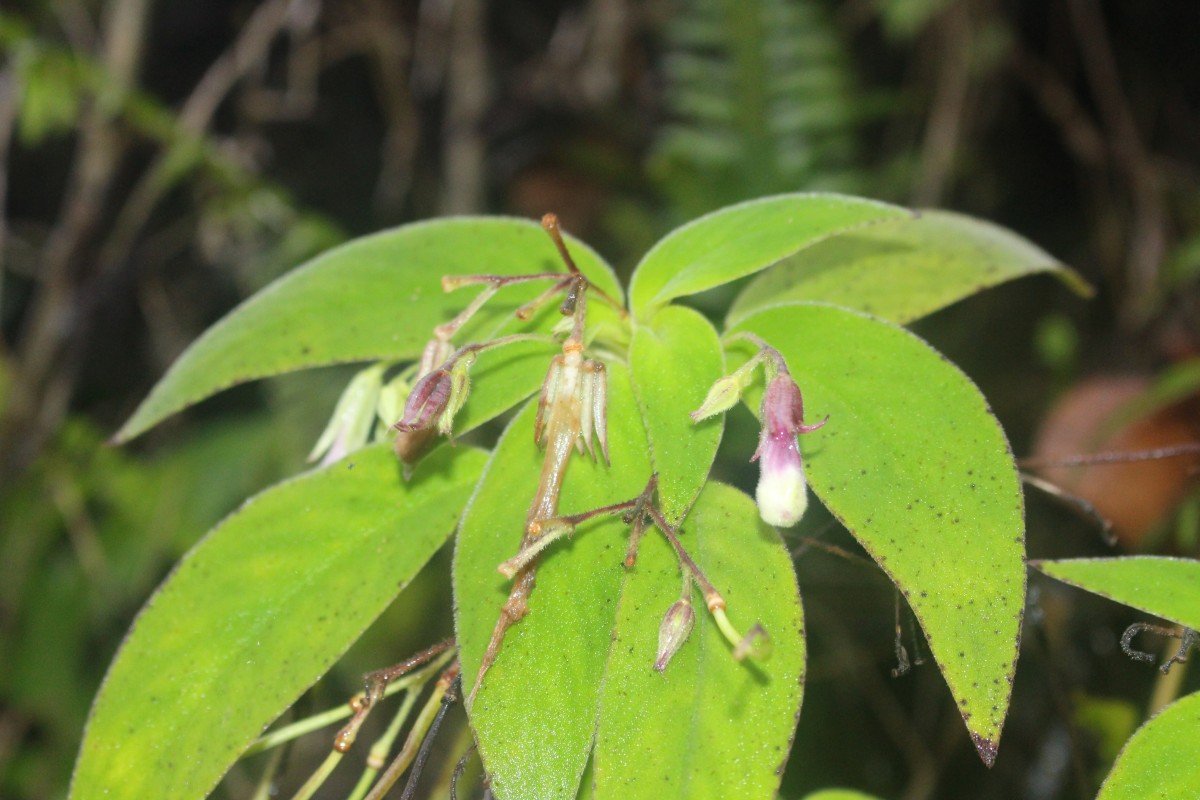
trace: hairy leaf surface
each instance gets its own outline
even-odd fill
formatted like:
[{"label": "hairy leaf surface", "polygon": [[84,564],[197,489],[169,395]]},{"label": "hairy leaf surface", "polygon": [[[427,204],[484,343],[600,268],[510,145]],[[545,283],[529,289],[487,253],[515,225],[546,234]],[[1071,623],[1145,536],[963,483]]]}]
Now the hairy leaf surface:
[{"label": "hairy leaf surface", "polygon": [[834,194],[800,193],[768,197],[733,205],[704,216],[675,230],[662,239],[647,253],[634,272],[630,288],[630,305],[636,317],[647,320],[657,308],[676,298],[703,291],[754,273],[826,238],[871,223],[908,216],[910,212],[902,208],[870,200]]},{"label": "hairy leaf surface", "polygon": [[207,535],[182,561],[142,611],[112,665],[93,708],[73,781],[71,798],[199,800],[208,794],[242,751],[341,656],[446,540],[484,466],[486,454],[470,448],[441,448],[419,466],[410,482],[404,484],[389,446],[368,448],[334,465],[278,485],[256,496]]},{"label": "hairy leaf surface", "polygon": [[775,531],[760,521],[754,501],[731,486],[709,482],[682,526],[681,540],[727,602],[730,619],[743,631],[760,622],[773,638],[773,653],[764,660],[734,661],[730,646],[705,610],[702,594],[693,589],[697,620],[691,635],[661,675],[653,669],[659,626],[665,612],[680,596],[680,572],[671,547],[657,531],[647,532],[635,567],[626,575],[605,676],[595,757],[596,798],[654,800],[775,796],[795,727],[803,689],[805,646],[802,609],[791,557]]},{"label": "hairy leaf surface", "polygon": [[1155,556],[1133,556],[1128,557],[1093,559],[1076,559],[1033,562],[1033,566],[1051,577],[1115,601],[1194,629],[1200,629],[1200,561],[1187,559]]},{"label": "hairy leaf surface", "polygon": [[1039,272],[1051,272],[1080,294],[1089,295],[1093,289],[1075,273],[1037,246],[1005,228],[961,214],[929,210],[917,217],[890,220],[825,240],[789,258],[755,278],[736,299],[726,318],[731,326],[760,308],[790,301],[821,301],[859,310],[903,325],[997,284]]},{"label": "hairy leaf surface", "polygon": [[663,512],[673,524],[682,519],[706,481],[720,442],[724,418],[722,414],[694,425],[688,415],[700,406],[712,384],[722,376],[724,356],[716,331],[702,315],[685,307],[671,306],[655,316],[652,322],[637,327],[630,353],[630,365],[639,408],[647,430],[654,468],[658,475],[658,490]]},{"label": "hairy leaf surface", "polygon": [[1200,760],[1197,756],[1197,741],[1200,734],[1200,691],[1187,696],[1166,707],[1137,731],[1126,744],[1097,796],[1097,800],[1143,800],[1147,798],[1187,798],[1200,797]]},{"label": "hairy leaf surface", "polygon": [[[411,360],[420,354],[435,326],[451,319],[472,300],[480,287],[465,287],[449,293],[442,291],[441,276],[483,273],[507,275],[565,271],[550,239],[535,223],[521,219],[464,217],[417,223],[357,239],[324,254],[289,273],[250,298],[209,329],[180,356],[114,438],[126,442],[171,415],[219,391],[255,379],[318,366],[369,360]],[[498,333],[547,328],[560,318],[552,302],[530,323],[517,323],[511,312],[548,287],[548,281],[505,288],[455,338],[456,345],[488,339]],[[610,268],[595,252],[576,239],[567,240],[579,268],[601,289],[618,300],[622,295]],[[592,302],[590,316],[595,324],[614,314],[601,302]],[[525,389],[507,407],[529,394]]]},{"label": "hairy leaf surface", "polygon": [[[572,539],[553,544],[542,558],[528,616],[509,629],[498,657],[485,678],[469,714],[493,791],[500,800],[532,800],[575,796],[595,734],[601,681],[622,581],[626,530],[619,517],[604,517],[581,524]],[[491,634],[510,590],[510,582],[497,572],[498,565],[517,553],[545,453],[533,443],[533,402],[514,419],[502,437],[464,517],[456,548],[454,567],[455,615],[465,694],[471,692]],[[559,513],[576,513],[638,496],[651,475],[648,447],[625,367],[614,362],[609,367],[609,428],[610,466],[576,455],[567,465]]]},{"label": "hairy leaf surface", "polygon": [[918,338],[896,326],[837,307],[799,303],[768,309],[747,317],[734,329],[754,332],[782,352],[803,393],[808,421],[830,416],[824,428],[799,438],[811,487],[819,498],[864,546],[901,590],[923,627],[932,650],[983,760],[992,763],[1008,706],[1024,605],[1025,579],[1022,493],[1007,439],[982,396],[966,376]]}]

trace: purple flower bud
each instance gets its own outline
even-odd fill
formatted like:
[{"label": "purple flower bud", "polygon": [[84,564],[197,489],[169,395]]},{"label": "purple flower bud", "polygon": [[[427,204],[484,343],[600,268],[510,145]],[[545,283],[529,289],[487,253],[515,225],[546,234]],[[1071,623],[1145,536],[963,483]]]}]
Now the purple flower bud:
[{"label": "purple flower bud", "polygon": [[807,433],[822,427],[826,420],[811,426],[803,424],[803,403],[800,390],[786,370],[781,369],[769,382],[761,406],[762,428],[758,447],[751,461],[760,460],[760,478],[755,492],[761,518],[769,524],[779,527],[790,527],[799,521],[807,507],[807,492],[801,456],[796,439],[797,433]]},{"label": "purple flower bud", "polygon": [[695,622],[695,613],[689,600],[681,599],[671,606],[665,616],[660,628],[657,654],[654,669],[662,673],[670,661],[679,650],[690,634]]},{"label": "purple flower bud", "polygon": [[450,371],[439,368],[422,377],[414,387],[406,402],[403,416],[393,427],[402,432],[409,432],[430,428],[449,403],[454,382]]}]

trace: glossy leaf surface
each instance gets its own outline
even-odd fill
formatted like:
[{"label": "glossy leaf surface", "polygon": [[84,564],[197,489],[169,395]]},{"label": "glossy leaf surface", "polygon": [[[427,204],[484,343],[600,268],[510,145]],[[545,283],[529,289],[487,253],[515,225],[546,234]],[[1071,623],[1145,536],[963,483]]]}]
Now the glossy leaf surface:
[{"label": "glossy leaf surface", "polygon": [[1008,229],[968,216],[944,211],[923,211],[919,217],[890,220],[820,242],[756,277],[736,299],[726,318],[731,326],[760,308],[788,301],[819,301],[859,310],[903,325],[994,285],[1033,273],[1052,272],[1080,294],[1090,294],[1092,290],[1076,273],[1060,264],[1054,257]]},{"label": "glossy leaf surface", "polygon": [[773,196],[731,206],[706,215],[671,232],[651,249],[636,268],[630,287],[630,305],[636,317],[647,320],[657,308],[676,298],[706,290],[754,273],[826,238],[871,223],[908,216],[910,212],[899,207],[865,199],[833,194],[803,193]]},{"label": "glossy leaf surface", "polygon": [[693,589],[697,620],[691,635],[661,674],[653,670],[659,625],[667,609],[680,597],[680,575],[677,561],[665,538],[653,531],[646,534],[636,565],[625,578],[603,690],[595,756],[596,798],[654,800],[775,796],[794,730],[803,690],[805,647],[802,609],[791,558],[775,530],[760,521],[754,501],[731,486],[708,483],[682,527],[681,540],[727,601],[729,618],[744,632],[758,621],[772,635],[773,653],[764,660],[734,661],[730,646],[705,610],[702,594]]},{"label": "glossy leaf surface", "polygon": [[1033,562],[1033,566],[1049,576],[1115,601],[1194,629],[1200,629],[1200,561],[1177,558],[1150,556],[1095,559],[1077,559]]},{"label": "glossy leaf surface", "polygon": [[[441,276],[482,273],[506,275],[565,271],[550,239],[534,222],[502,218],[454,218],[414,224],[358,239],[322,255],[288,274],[238,306],[197,340],[180,357],[118,433],[117,441],[129,440],[174,413],[217,392],[246,381],[317,366],[368,360],[409,360],[419,355],[435,326],[453,318],[475,295],[479,287],[465,287],[446,294],[441,288]],[[511,315],[516,308],[548,287],[547,281],[507,288],[493,298],[455,339],[458,344],[487,339],[499,331],[546,328],[560,318],[553,303],[528,324],[517,323]],[[571,238],[568,245],[580,269],[603,290],[617,299],[622,295],[609,267],[587,246]],[[602,303],[594,302],[593,322],[612,314]]]},{"label": "glossy leaf surface", "polygon": [[198,800],[205,797],[241,752],[354,642],[446,540],[484,466],[486,455],[475,449],[442,447],[419,466],[409,484],[403,483],[389,446],[365,449],[339,463],[265,490],[220,524],[189,553],[144,608],[110,669],[93,709],[73,781],[71,798]]},{"label": "glossy leaf surface", "polygon": [[662,511],[673,524],[681,520],[703,486],[715,457],[723,429],[723,414],[694,425],[688,414],[700,406],[712,384],[722,376],[724,356],[716,331],[702,315],[688,308],[671,306],[656,315],[652,322],[638,326],[630,350],[630,364],[638,406],[647,430],[654,468],[659,477],[658,487]]},{"label": "glossy leaf surface", "polygon": [[[500,651],[469,711],[479,749],[497,797],[503,800],[574,797],[592,746],[598,710],[600,686],[622,580],[627,529],[616,516],[582,523],[571,539],[553,544],[542,558],[528,616],[509,629]],[[545,453],[533,444],[533,403],[515,418],[502,437],[466,513],[457,541],[454,565],[455,615],[465,693],[470,694],[491,634],[511,586],[496,567],[517,552]],[[648,447],[625,367],[613,362],[609,367],[609,444],[612,466],[575,455],[567,465],[559,513],[576,513],[638,496],[651,475]]]},{"label": "glossy leaf surface", "polygon": [[1164,708],[1159,714],[1139,728],[1125,746],[1097,796],[1097,800],[1144,800],[1148,798],[1174,799],[1200,797],[1200,760],[1197,756],[1197,742],[1200,738],[1200,693],[1193,693]]},{"label": "glossy leaf surface", "polygon": [[782,352],[804,395],[808,420],[830,417],[823,429],[799,437],[811,488],[897,584],[923,626],[934,655],[985,763],[993,760],[1010,696],[1024,602],[1023,500],[1013,458],[999,424],[972,382],[928,345],[899,327],[845,310],[823,305],[795,304],[760,311],[744,320],[735,329],[753,331]]}]

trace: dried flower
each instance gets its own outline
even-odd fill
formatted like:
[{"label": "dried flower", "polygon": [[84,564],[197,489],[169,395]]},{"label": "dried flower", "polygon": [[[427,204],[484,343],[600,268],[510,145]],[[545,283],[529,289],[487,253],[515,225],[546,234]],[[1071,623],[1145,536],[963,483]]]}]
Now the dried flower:
[{"label": "dried flower", "polygon": [[359,372],[351,381],[343,392],[326,427],[308,458],[310,462],[320,459],[320,465],[325,467],[367,444],[375,419],[377,403],[382,389],[382,377],[387,365],[380,363]]},{"label": "dried flower", "polygon": [[660,627],[657,654],[654,666],[655,670],[662,672],[690,635],[695,622],[695,613],[690,601],[685,598],[674,603],[668,610]]},{"label": "dried flower", "polygon": [[755,492],[761,518],[769,524],[779,527],[790,527],[799,521],[807,507],[807,492],[801,456],[796,440],[797,434],[811,432],[823,426],[827,419],[810,426],[803,424],[803,403],[800,390],[784,366],[775,366],[771,371],[776,372],[769,380],[761,405],[762,428],[758,447],[751,461],[760,460],[760,478]]},{"label": "dried flower", "polygon": [[550,434],[552,419],[556,416],[570,424],[559,427],[572,441],[562,443],[569,447],[573,443],[580,453],[585,451],[595,459],[592,438],[595,434],[605,461],[609,459],[607,436],[607,370],[602,362],[582,358],[578,344],[572,347],[564,347],[564,353],[553,358],[542,387],[535,420],[534,441],[541,445],[546,442]]}]

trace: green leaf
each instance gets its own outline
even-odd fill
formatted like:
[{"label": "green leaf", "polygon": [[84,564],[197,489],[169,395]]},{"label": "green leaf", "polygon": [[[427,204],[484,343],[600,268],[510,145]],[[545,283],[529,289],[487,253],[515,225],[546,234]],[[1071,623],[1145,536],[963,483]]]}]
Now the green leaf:
[{"label": "green leaf", "polygon": [[206,796],[241,752],[360,636],[445,541],[485,464],[485,454],[470,448],[441,448],[420,465],[409,484],[403,484],[389,447],[382,445],[364,450],[337,464],[278,485],[259,494],[212,531],[183,560],[142,611],[111,667],[93,709],[73,780],[72,800],[160,797],[184,800]]},{"label": "green leaf", "polygon": [[654,531],[646,533],[635,568],[626,576],[604,682],[595,756],[595,797],[621,800],[683,798],[774,797],[797,720],[803,689],[805,649],[802,607],[791,558],[776,532],[759,520],[755,503],[740,491],[718,483],[707,484],[682,529],[683,543],[727,601],[729,618],[744,631],[759,621],[773,638],[774,651],[768,660],[738,662],[733,659],[730,646],[704,609],[704,601],[694,590],[698,619],[690,637],[661,674],[653,670],[659,627],[665,612],[680,595],[679,565],[667,541]]},{"label": "green leaf", "polygon": [[[570,797],[576,793],[591,748],[598,711],[600,684],[623,575],[626,529],[617,516],[582,523],[571,540],[552,544],[542,559],[528,615],[509,630],[469,712],[479,748],[494,793],[502,800]],[[454,565],[455,617],[465,693],[470,694],[489,640],[511,585],[495,569],[517,552],[545,454],[533,444],[534,406],[532,402],[515,418],[501,438],[463,520],[457,541]],[[610,362],[608,423],[611,467],[577,456],[567,465],[559,512],[577,513],[638,496],[651,476],[648,448],[625,367]]]},{"label": "green leaf", "polygon": [[825,789],[805,796],[804,800],[879,800],[877,797],[851,789]]},{"label": "green leaf", "polygon": [[465,433],[497,417],[537,391],[541,385],[551,358],[562,350],[560,346],[550,342],[526,341],[513,344],[480,353],[470,372],[472,390],[460,414],[455,417],[453,431],[455,436]]},{"label": "green leaf", "polygon": [[691,309],[671,305],[655,316],[652,322],[637,327],[631,347],[630,364],[638,406],[649,438],[652,462],[659,477],[658,490],[662,510],[672,525],[682,520],[706,480],[717,451],[723,429],[723,414],[694,425],[687,414],[700,406],[712,384],[722,376],[724,356],[716,331],[702,315]]},{"label": "green leaf", "polygon": [[754,273],[828,237],[863,225],[910,214],[907,210],[875,201],[833,194],[804,193],[773,196],[730,206],[707,215],[677,229],[658,242],[644,257],[634,272],[630,289],[631,308],[639,319],[648,319],[654,310],[675,298],[703,291]]},{"label": "green leaf", "polygon": [[1200,730],[1200,691],[1187,696],[1168,706],[1135,732],[1123,749],[1097,796],[1097,800],[1143,800],[1147,798],[1200,798],[1200,761],[1197,757],[1196,744]]},{"label": "green leaf", "polygon": [[[551,240],[533,221],[501,218],[453,218],[409,225],[355,240],[306,263],[241,304],[189,346],[114,438],[119,442],[129,440],[174,413],[217,392],[246,381],[312,367],[356,361],[414,359],[432,337],[432,328],[454,317],[473,298],[478,287],[467,287],[446,294],[441,287],[441,276],[480,273],[510,275],[563,270]],[[455,340],[460,343],[489,339],[499,332],[547,328],[559,318],[553,303],[527,325],[510,317],[515,308],[543,291],[547,284],[538,282],[506,288],[489,302]],[[580,269],[605,292],[619,299],[621,292],[609,266],[585,244],[569,238],[570,249]],[[603,303],[592,302],[588,316],[595,322],[613,314]]]},{"label": "green leaf", "polygon": [[745,318],[735,329],[752,331],[781,351],[804,394],[808,419],[830,418],[822,429],[799,437],[811,488],[829,509],[866,548],[904,594],[925,631],[932,650],[984,762],[992,763],[1008,706],[1024,603],[1023,497],[1007,439],[982,396],[966,376],[918,338],[896,326],[836,307],[797,303],[768,309]]},{"label": "green leaf", "polygon": [[1052,561],[1035,561],[1031,564],[1049,576],[1107,598],[1193,629],[1200,629],[1200,561],[1168,557],[1146,556],[1093,559],[1075,559]]},{"label": "green leaf", "polygon": [[1094,291],[1079,275],[1038,247],[1007,229],[959,213],[923,210],[920,217],[891,220],[818,243],[756,277],[736,299],[726,318],[730,326],[763,307],[790,301],[821,301],[859,310],[903,325],[985,289],[1031,273],[1052,272],[1079,294],[1089,295]]}]

